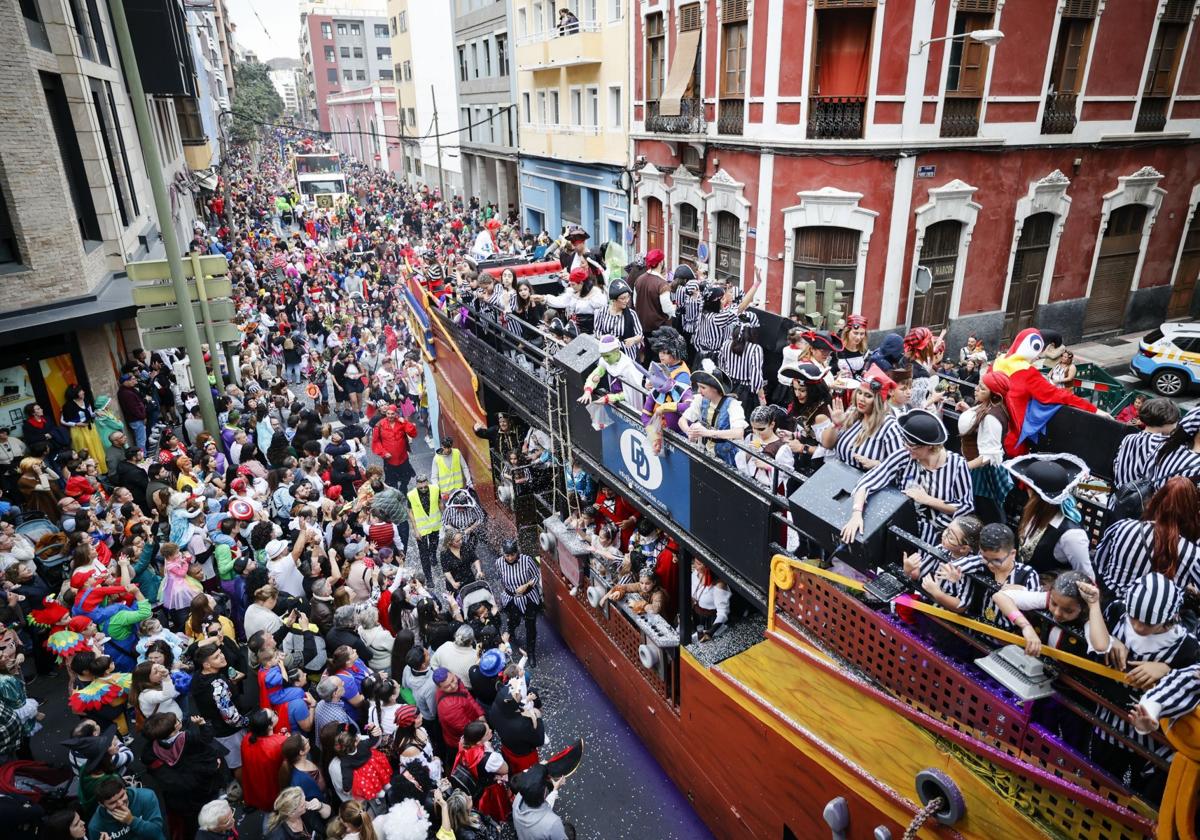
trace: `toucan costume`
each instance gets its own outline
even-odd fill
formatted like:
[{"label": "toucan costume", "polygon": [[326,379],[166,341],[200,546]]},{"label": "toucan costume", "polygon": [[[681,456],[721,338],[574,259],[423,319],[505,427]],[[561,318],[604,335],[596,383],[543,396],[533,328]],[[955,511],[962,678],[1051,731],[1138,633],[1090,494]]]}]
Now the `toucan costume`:
[{"label": "toucan costume", "polygon": [[1013,458],[1028,451],[1028,444],[1041,438],[1050,421],[1063,405],[1094,413],[1098,409],[1089,402],[1074,395],[1071,390],[1054,386],[1032,364],[1044,348],[1044,339],[1038,330],[1030,328],[1022,331],[1015,338],[1007,353],[999,356],[992,368],[1009,376],[1009,388],[1005,401],[1010,420],[1003,442],[1006,455]]}]

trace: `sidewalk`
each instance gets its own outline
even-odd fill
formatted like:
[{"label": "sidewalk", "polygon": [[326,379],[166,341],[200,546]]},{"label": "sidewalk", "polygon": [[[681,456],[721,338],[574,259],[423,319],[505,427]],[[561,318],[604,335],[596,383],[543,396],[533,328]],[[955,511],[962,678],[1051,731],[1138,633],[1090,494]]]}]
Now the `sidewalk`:
[{"label": "sidewalk", "polygon": [[1143,330],[1138,332],[1070,345],[1068,349],[1075,353],[1076,364],[1087,362],[1097,364],[1110,373],[1132,384],[1137,382],[1136,378],[1129,375],[1129,361],[1137,350],[1139,340],[1150,330]]}]

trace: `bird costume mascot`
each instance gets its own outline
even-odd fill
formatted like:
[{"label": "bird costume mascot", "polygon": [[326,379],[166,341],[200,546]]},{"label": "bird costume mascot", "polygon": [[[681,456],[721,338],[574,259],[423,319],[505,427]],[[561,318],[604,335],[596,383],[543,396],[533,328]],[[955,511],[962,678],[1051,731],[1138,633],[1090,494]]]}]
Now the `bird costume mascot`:
[{"label": "bird costume mascot", "polygon": [[1069,406],[1093,413],[1097,411],[1094,405],[1074,395],[1071,390],[1054,386],[1032,365],[1044,349],[1044,339],[1038,330],[1030,328],[1022,331],[1015,338],[1007,354],[1000,355],[991,369],[1009,376],[1009,388],[1005,400],[1010,420],[1003,444],[1007,457],[1014,457],[1027,453],[1029,442],[1038,440],[1044,433],[1050,421],[1062,406]]}]

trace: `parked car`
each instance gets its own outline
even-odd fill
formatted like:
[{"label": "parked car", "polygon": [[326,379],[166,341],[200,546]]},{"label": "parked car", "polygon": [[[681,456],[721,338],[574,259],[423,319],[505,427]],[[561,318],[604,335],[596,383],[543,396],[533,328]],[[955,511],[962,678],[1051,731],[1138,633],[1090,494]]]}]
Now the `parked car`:
[{"label": "parked car", "polygon": [[1200,384],[1200,323],[1165,323],[1141,339],[1138,350],[1131,360],[1130,369],[1132,374],[1145,381],[1160,395],[1170,397],[1180,396],[1191,386]]}]

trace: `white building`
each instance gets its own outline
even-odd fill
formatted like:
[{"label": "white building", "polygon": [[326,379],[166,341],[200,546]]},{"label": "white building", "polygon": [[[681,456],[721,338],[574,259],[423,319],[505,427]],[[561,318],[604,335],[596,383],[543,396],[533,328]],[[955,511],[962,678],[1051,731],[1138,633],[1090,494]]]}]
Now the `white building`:
[{"label": "white building", "polygon": [[296,115],[299,110],[299,101],[297,89],[296,71],[291,69],[275,69],[268,72],[274,86],[284,103],[286,116]]}]

